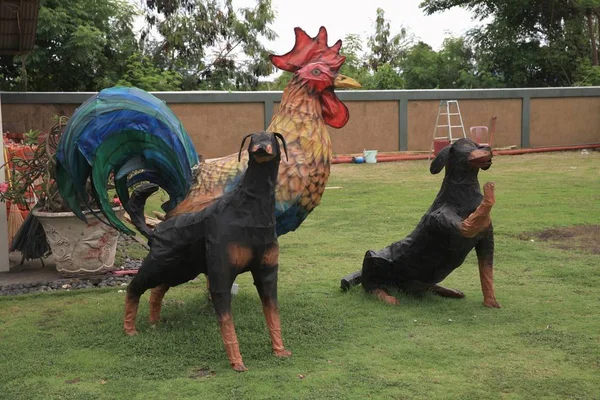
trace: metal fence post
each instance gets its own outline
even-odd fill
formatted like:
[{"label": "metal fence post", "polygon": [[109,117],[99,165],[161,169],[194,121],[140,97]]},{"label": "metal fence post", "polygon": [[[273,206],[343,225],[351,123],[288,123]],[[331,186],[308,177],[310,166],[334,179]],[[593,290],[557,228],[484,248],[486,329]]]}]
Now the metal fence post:
[{"label": "metal fence post", "polygon": [[[8,231],[7,212],[6,203],[2,202],[0,205],[0,272],[9,271],[10,267],[9,263],[8,240]],[[4,143],[3,136],[2,113],[2,97],[0,93],[0,134],[2,134],[2,140],[0,140],[0,165],[4,165],[6,161],[4,158]],[[0,183],[5,182],[5,172],[3,169],[0,173]]]}]

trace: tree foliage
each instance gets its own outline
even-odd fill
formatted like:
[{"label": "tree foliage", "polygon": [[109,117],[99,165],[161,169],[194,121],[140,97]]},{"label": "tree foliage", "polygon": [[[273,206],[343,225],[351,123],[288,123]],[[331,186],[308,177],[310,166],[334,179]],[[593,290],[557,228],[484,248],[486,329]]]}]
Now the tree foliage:
[{"label": "tree foliage", "polygon": [[24,58],[6,56],[0,57],[0,73],[5,77],[0,86],[4,90],[63,91],[91,91],[115,82],[121,75],[124,70],[127,58],[136,50],[136,39],[132,29],[135,14],[124,0],[108,0],[104,1],[84,0],[41,0],[39,13],[35,47],[32,53]]},{"label": "tree foliage", "polygon": [[590,49],[594,36],[585,23],[586,15],[597,9],[596,0],[559,0],[555,1],[539,0],[520,1],[508,0],[425,0],[420,5],[427,14],[445,11],[453,7],[462,7],[470,10],[481,19],[491,18],[490,23],[469,33],[479,65],[486,68],[496,80],[509,87],[556,86],[568,86],[572,85],[582,62],[593,55]]},{"label": "tree foliage", "polygon": [[[258,78],[272,74],[273,68],[268,56],[269,52],[261,42],[261,38],[272,40],[277,36],[270,26],[274,18],[270,0],[258,0],[255,7],[235,10],[231,0],[148,0],[145,12],[147,25],[142,35],[145,47],[156,65],[179,74],[183,77],[183,90],[201,89],[224,90],[255,90],[258,86]],[[154,39],[150,34],[153,29],[158,32],[158,38]]]}]

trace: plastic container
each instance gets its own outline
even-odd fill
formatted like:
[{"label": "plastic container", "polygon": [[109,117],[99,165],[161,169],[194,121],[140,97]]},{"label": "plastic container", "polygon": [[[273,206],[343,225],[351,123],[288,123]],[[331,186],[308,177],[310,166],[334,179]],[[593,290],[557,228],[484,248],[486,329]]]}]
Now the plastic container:
[{"label": "plastic container", "polygon": [[435,139],[434,142],[434,155],[437,155],[442,149],[448,145],[450,145],[450,141],[447,139]]},{"label": "plastic container", "polygon": [[364,150],[363,153],[364,158],[366,163],[376,163],[377,161],[377,155],[378,151],[376,150]]},{"label": "plastic container", "polygon": [[471,127],[470,128],[470,133],[471,139],[475,142],[480,145],[490,145],[490,139],[487,126],[473,126]]},{"label": "plastic container", "polygon": [[239,289],[239,285],[235,283],[233,283],[231,290],[231,294],[235,296],[236,295],[238,294]]}]

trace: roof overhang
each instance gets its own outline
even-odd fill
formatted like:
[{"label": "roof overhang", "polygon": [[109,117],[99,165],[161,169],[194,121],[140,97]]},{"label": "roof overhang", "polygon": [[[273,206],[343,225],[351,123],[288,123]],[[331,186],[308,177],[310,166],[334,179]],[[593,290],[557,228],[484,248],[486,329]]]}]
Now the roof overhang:
[{"label": "roof overhang", "polygon": [[39,0],[0,0],[0,55],[23,55],[31,53],[34,47],[37,27],[39,4]]}]

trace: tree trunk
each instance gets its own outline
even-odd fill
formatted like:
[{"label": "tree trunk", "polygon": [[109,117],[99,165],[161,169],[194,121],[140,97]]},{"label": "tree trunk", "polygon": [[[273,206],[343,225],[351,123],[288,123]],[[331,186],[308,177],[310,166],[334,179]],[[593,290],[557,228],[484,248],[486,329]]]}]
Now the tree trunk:
[{"label": "tree trunk", "polygon": [[596,40],[595,36],[594,27],[593,13],[591,8],[586,10],[588,30],[591,42],[592,52],[592,64],[596,67],[598,64],[598,54]]}]

